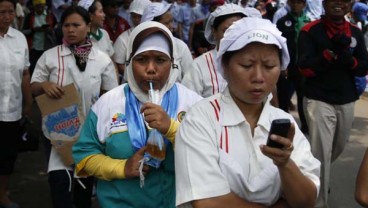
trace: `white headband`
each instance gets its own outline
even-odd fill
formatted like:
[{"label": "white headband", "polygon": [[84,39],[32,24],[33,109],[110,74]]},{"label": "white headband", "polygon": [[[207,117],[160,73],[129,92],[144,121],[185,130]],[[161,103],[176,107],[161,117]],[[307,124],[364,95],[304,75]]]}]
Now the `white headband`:
[{"label": "white headband", "polygon": [[133,56],[133,57],[143,52],[152,50],[161,52],[165,54],[169,57],[171,58],[170,53],[170,48],[168,40],[162,33],[154,33],[145,38],[138,48]]}]

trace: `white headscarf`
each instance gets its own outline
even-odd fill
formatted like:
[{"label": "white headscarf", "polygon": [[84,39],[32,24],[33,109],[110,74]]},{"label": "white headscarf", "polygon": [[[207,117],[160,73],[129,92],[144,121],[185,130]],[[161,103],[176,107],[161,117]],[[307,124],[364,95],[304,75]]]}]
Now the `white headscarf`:
[{"label": "white headscarf", "polygon": [[154,2],[150,4],[144,9],[144,11],[142,15],[141,22],[152,21],[154,18],[162,15],[168,11],[170,10],[171,4],[159,2]]},{"label": "white headscarf", "polygon": [[[234,51],[239,50],[243,48],[247,45],[253,42],[258,42],[266,44],[271,44],[275,45],[280,49],[282,53],[281,62],[281,70],[286,70],[290,60],[286,40],[276,26],[270,20],[251,17],[245,17],[233,23],[226,31],[223,38],[221,39],[218,53],[217,54],[217,63],[222,66],[222,55],[228,51]],[[222,67],[218,67],[222,77],[224,74]]]},{"label": "white headscarf", "polygon": [[[140,47],[144,41],[135,46],[134,52],[133,47],[134,42],[139,34],[143,32],[147,32],[147,30],[150,30],[150,33],[146,35],[144,39],[148,38],[155,32],[160,32],[165,33],[168,38],[170,42],[166,41],[166,43],[172,44],[168,47],[171,49],[170,55],[173,54],[173,37],[171,31],[164,25],[158,22],[148,21],[140,24],[134,28],[129,38],[127,52],[128,57],[128,61],[126,61],[127,79],[130,88],[138,99],[140,101],[143,103],[149,101],[149,97],[147,93],[141,90],[138,84],[134,78],[133,70],[132,65],[132,58],[138,50],[142,51],[146,50]],[[178,68],[172,63],[171,65],[170,74],[168,79],[165,84],[161,89],[159,93],[159,99],[161,100],[166,92],[171,89],[171,88],[175,83],[179,74]],[[150,47],[154,44],[146,44],[145,48],[146,47]],[[171,55],[170,57],[172,61],[174,60],[174,55]]]}]

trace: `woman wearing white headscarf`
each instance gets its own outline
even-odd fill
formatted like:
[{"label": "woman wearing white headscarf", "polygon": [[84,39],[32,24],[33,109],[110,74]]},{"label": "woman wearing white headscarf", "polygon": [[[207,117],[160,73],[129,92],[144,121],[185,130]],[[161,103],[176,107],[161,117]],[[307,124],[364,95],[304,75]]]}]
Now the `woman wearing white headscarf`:
[{"label": "woman wearing white headscarf", "polygon": [[[159,22],[163,24],[173,33],[173,16],[170,10],[171,4],[160,2],[154,2],[145,8],[142,17],[141,22],[152,21]],[[185,42],[175,37],[174,38],[174,54],[176,54],[175,59],[176,67],[178,68],[179,72],[177,79],[178,82],[181,82],[185,74],[193,70],[192,61],[193,63],[193,58],[191,53],[188,47]]]},{"label": "woman wearing white headscarf", "polygon": [[130,5],[129,11],[132,24],[132,27],[121,34],[118,37],[114,43],[113,48],[114,46],[115,53],[113,57],[114,62],[116,63],[121,77],[122,75],[123,77],[125,67],[126,55],[128,44],[129,37],[133,29],[140,23],[143,12],[146,7],[151,3],[150,0],[134,0]]},{"label": "woman wearing white headscarf", "polygon": [[[215,11],[211,13],[207,21],[205,29],[205,37],[208,42],[217,46],[213,49],[205,53],[194,59],[193,70],[185,74],[181,83],[199,94],[204,97],[208,97],[224,90],[226,86],[226,82],[222,76],[218,71],[218,66],[215,61],[220,42],[226,29],[235,21],[240,19],[243,17],[247,17],[252,16],[247,13],[247,9],[245,9],[235,4],[224,4],[224,5],[217,7]],[[261,13],[257,11],[261,17]]]},{"label": "woman wearing white headscarf", "polygon": [[[298,128],[293,116],[269,104],[270,91],[275,88],[281,69],[286,67],[289,62],[286,40],[269,20],[247,17],[233,23],[226,31],[220,43],[217,60],[222,66],[219,71],[224,77],[228,84],[227,88],[222,92],[201,101],[190,109],[180,127],[177,134],[175,150],[176,202],[179,207],[228,207],[270,207],[277,205],[296,207],[313,207],[319,190],[319,183],[320,162],[314,158],[310,150],[309,142]],[[280,148],[265,146],[272,120],[282,118],[291,120],[291,124],[287,138],[272,134],[272,140],[279,143]]]},{"label": "woman wearing white headscarf", "polygon": [[[176,130],[186,111],[196,102],[202,98],[195,93],[176,82],[179,71],[174,65],[173,42],[173,37],[167,27],[158,22],[143,22],[132,31],[128,44],[127,77],[127,83],[120,86],[104,94],[93,106],[86,121],[79,140],[73,147],[73,156],[75,160],[78,175],[92,175],[98,178],[97,189],[97,196],[101,207],[160,207],[164,208],[175,207],[175,180],[174,173],[173,144]],[[146,151],[147,137],[154,131],[150,128],[156,129],[164,138],[166,157],[162,160],[158,160],[148,155]],[[156,99],[151,99],[148,92],[153,89]]]}]

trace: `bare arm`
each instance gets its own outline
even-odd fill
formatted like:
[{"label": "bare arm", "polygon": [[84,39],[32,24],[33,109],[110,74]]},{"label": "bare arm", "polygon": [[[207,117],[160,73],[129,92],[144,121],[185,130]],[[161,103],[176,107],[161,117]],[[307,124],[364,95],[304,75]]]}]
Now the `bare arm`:
[{"label": "bare arm", "polygon": [[356,201],[361,205],[365,207],[368,207],[368,162],[368,149],[367,149],[364,156],[359,169],[356,180],[355,197]]},{"label": "bare arm", "polygon": [[293,150],[294,149],[292,144],[295,133],[295,127],[292,123],[289,133],[288,138],[280,137],[282,136],[272,135],[273,139],[284,146],[282,149],[269,147],[265,145],[261,145],[261,150],[264,154],[272,159],[274,163],[278,168],[281,180],[283,192],[286,200],[292,207],[296,207],[300,208],[305,207],[312,207],[314,206],[317,194],[317,189],[314,183],[307,177],[303,174],[295,163],[290,157]]},{"label": "bare arm", "polygon": [[30,74],[28,69],[23,71],[22,86],[23,105],[23,115],[30,117],[32,113],[31,114],[32,108],[32,102],[33,100],[31,91],[30,80]]},{"label": "bare arm", "polygon": [[60,98],[64,93],[63,89],[61,87],[54,83],[47,81],[43,81],[45,82],[35,82],[31,84],[31,87],[33,95],[36,96],[46,93],[50,98]]}]

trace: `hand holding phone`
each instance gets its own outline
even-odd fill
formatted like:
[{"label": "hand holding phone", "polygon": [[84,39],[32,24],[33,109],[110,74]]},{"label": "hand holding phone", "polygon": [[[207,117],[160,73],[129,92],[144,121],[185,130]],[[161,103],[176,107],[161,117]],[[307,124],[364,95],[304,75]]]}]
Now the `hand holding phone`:
[{"label": "hand holding phone", "polygon": [[283,137],[287,137],[288,135],[291,124],[290,120],[288,119],[276,119],[272,121],[272,122],[267,141],[267,146],[277,148],[282,148],[285,146],[271,139],[270,136],[273,134],[278,135]]}]

